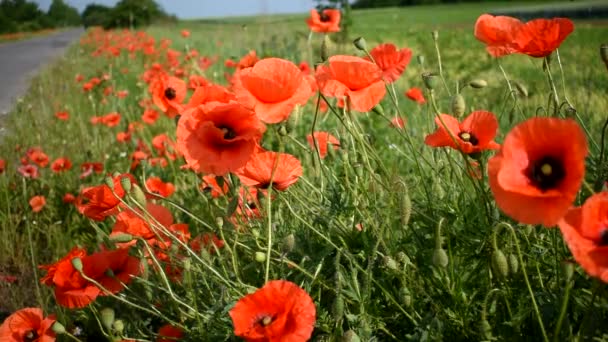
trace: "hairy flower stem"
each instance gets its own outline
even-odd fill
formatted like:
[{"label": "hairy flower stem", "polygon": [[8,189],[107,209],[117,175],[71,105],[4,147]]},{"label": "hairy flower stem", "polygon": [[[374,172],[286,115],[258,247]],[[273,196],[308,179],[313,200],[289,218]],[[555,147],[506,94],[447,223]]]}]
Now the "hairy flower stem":
[{"label": "hairy flower stem", "polygon": [[[40,305],[44,310],[45,306],[42,297],[39,282],[40,284],[38,273],[38,268],[35,255],[32,234],[31,224],[29,220],[27,220],[26,223],[27,236],[28,240],[28,245],[31,258],[32,267],[34,278],[34,282],[36,286],[36,299]],[[26,203],[28,202],[27,198],[27,194],[26,187],[27,189],[25,178],[23,178],[23,183],[22,181],[24,198]]]},{"label": "hairy flower stem", "polygon": [[604,165],[605,141],[606,132],[608,128],[608,117],[603,126],[600,141],[600,148],[599,159],[597,167],[597,174],[596,181],[594,185],[594,191],[598,192],[602,189],[605,178],[605,172],[608,168],[608,167]]},{"label": "hairy flower stem", "polygon": [[571,280],[567,279],[564,296],[562,300],[562,304],[559,317],[555,329],[553,339],[554,342],[560,341],[559,337],[564,318],[565,318],[570,296],[570,291],[572,287],[573,283]]},{"label": "hairy flower stem", "polygon": [[[269,281],[272,246],[272,198],[273,182],[279,161],[279,157],[276,157],[274,163],[268,187],[266,196],[267,222],[267,249],[266,254],[265,277],[265,284]],[[283,141],[279,135],[280,151],[284,150],[283,149]]]},{"label": "hairy flower stem", "polygon": [[543,62],[546,67],[545,70],[546,73],[548,78],[549,84],[552,90],[552,94],[554,103],[554,107],[553,116],[556,117],[560,114],[558,105],[559,103],[559,98],[553,77],[551,71],[550,63],[548,57],[545,57],[544,61]]}]

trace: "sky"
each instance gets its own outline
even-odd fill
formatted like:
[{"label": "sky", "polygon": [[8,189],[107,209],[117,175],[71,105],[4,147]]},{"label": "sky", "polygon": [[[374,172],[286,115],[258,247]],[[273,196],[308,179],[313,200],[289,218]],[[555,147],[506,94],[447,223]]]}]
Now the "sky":
[{"label": "sky", "polygon": [[[307,12],[316,5],[313,0],[156,0],[168,13],[174,14],[183,19],[236,16],[264,14],[291,13],[302,13]],[[113,6],[118,0],[63,0],[68,4],[77,8],[81,13],[88,3],[94,3]],[[52,0],[34,0],[43,10],[47,11]]]}]

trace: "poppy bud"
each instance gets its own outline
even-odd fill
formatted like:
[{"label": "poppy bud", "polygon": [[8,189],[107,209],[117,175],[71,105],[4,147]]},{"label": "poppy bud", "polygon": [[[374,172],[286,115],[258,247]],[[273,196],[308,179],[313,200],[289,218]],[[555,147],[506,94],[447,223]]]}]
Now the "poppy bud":
[{"label": "poppy bud", "polygon": [[412,303],[412,298],[410,290],[407,287],[403,286],[399,291],[399,297],[400,295],[401,303],[406,307],[410,307]]},{"label": "poppy bud", "polygon": [[[285,127],[288,133],[292,132],[294,129],[296,125],[298,116],[299,116],[298,113],[292,113],[285,122]],[[299,112],[300,107],[301,108],[298,104],[296,107],[296,108]],[[321,101],[322,101],[322,99],[318,100]]]},{"label": "poppy bud", "polygon": [[465,101],[464,97],[460,94],[455,94],[452,98],[451,106],[452,112],[453,115],[459,118],[464,114],[465,110]]},{"label": "poppy bud", "polygon": [[262,263],[266,261],[266,257],[265,253],[259,251],[255,253],[255,260],[260,263]]},{"label": "poppy bud", "polygon": [[477,79],[470,81],[469,84],[472,87],[478,89],[484,88],[487,86],[487,82],[485,80],[481,79]]},{"label": "poppy bud", "polygon": [[122,320],[115,320],[112,326],[113,329],[120,334],[124,329],[124,324]]},{"label": "poppy bud", "polygon": [[565,109],[565,113],[566,117],[570,118],[574,118],[575,117],[577,112],[576,109],[571,106],[569,106]]},{"label": "poppy bud", "polygon": [[507,259],[505,255],[500,249],[495,249],[492,254],[492,266],[495,273],[502,279],[507,279],[509,271],[508,263]]},{"label": "poppy bud", "polygon": [[105,328],[109,330],[112,329],[113,324],[115,320],[115,313],[113,309],[111,308],[103,308],[100,312],[100,318],[101,322]]},{"label": "poppy bud", "polygon": [[80,272],[82,271],[83,267],[82,261],[80,258],[76,257],[71,260],[71,263],[74,268],[75,269]]},{"label": "poppy bud", "polygon": [[112,177],[108,176],[104,178],[104,180],[105,184],[112,190],[114,190],[114,182]]},{"label": "poppy bud", "polygon": [[353,42],[354,45],[358,50],[363,51],[367,51],[367,47],[365,39],[362,37],[357,37]]},{"label": "poppy bud", "polygon": [[131,188],[131,179],[128,177],[123,177],[120,179],[120,183],[125,192],[130,192]]},{"label": "poppy bud", "polygon": [[215,218],[216,224],[220,229],[223,227],[224,221],[222,217],[220,216],[219,216]]},{"label": "poppy bud", "polygon": [[295,236],[292,234],[288,234],[283,240],[282,245],[282,249],[284,253],[289,253],[294,249],[295,243]]},{"label": "poppy bud", "polygon": [[480,327],[479,325],[480,333],[484,339],[485,340],[492,340],[491,326],[487,320],[488,319],[482,319],[480,322]]},{"label": "poppy bud", "polygon": [[436,248],[433,253],[432,260],[433,263],[436,267],[443,268],[447,267],[449,261],[447,253],[444,249],[440,248]]},{"label": "poppy bud", "polygon": [[515,82],[515,86],[520,95],[524,97],[528,97],[529,94],[527,88],[523,84],[519,82]]},{"label": "poppy bud", "polygon": [[372,108],[372,110],[373,112],[378,114],[384,116],[384,112],[385,114],[383,107],[379,104],[378,104]]},{"label": "poppy bud", "polygon": [[431,33],[432,39],[435,41],[439,40],[438,39],[438,32],[437,30],[433,30]]},{"label": "poppy bud", "polygon": [[326,62],[328,60],[329,56],[329,51],[328,45],[329,37],[326,35],[325,34],[321,45],[321,49],[320,54],[321,52],[321,58],[322,62]]},{"label": "poppy bud", "polygon": [[574,272],[574,265],[573,263],[568,261],[564,261],[563,263],[562,261],[562,270],[567,283],[569,281],[572,279]]},{"label": "poppy bud", "polygon": [[56,321],[52,324],[51,329],[55,334],[59,335],[67,333],[65,328],[62,324],[57,321]]},{"label": "poppy bud", "polygon": [[334,301],[332,308],[332,312],[334,320],[339,320],[343,317],[344,309],[344,300],[342,296],[338,293],[338,294]]},{"label": "poppy bud", "polygon": [[427,89],[431,90],[435,88],[438,84],[439,80],[438,75],[437,73],[429,72],[426,72],[422,73],[422,78],[424,82]]},{"label": "poppy bud", "polygon": [[286,125],[281,125],[278,129],[277,134],[278,132],[279,136],[281,136],[283,137],[288,135],[288,132],[285,126]]},{"label": "poppy bud", "polygon": [[383,266],[390,270],[396,271],[399,269],[399,265],[398,264],[393,258],[389,256],[385,256],[383,259]]},{"label": "poppy bud", "polygon": [[216,176],[215,179],[216,183],[217,183],[219,188],[223,188],[225,181],[224,177],[222,176]]},{"label": "poppy bud", "polygon": [[131,234],[123,233],[118,233],[114,235],[112,235],[110,236],[110,240],[117,243],[125,243],[129,242],[133,240],[133,236]]},{"label": "poppy bud", "polygon": [[146,206],[146,197],[144,193],[140,187],[136,184],[132,185],[131,193],[130,193],[132,197],[135,201],[137,203],[141,206],[144,207]]},{"label": "poppy bud", "polygon": [[517,274],[519,269],[519,262],[517,256],[514,254],[509,254],[508,260],[509,268],[512,274]]},{"label": "poppy bud", "polygon": [[608,44],[602,44],[600,47],[600,55],[602,60],[608,69]]},{"label": "poppy bud", "polygon": [[398,262],[402,263],[404,266],[410,263],[410,259],[407,255],[407,254],[401,251],[396,254],[396,258]]},{"label": "poppy bud", "polygon": [[341,342],[360,342],[361,340],[357,334],[352,330],[347,330],[343,335],[341,339]]},{"label": "poppy bud", "polygon": [[422,66],[423,64],[424,66],[425,59],[426,58],[422,55],[418,55],[417,58],[418,63]]},{"label": "poppy bud", "polygon": [[187,272],[189,272],[191,268],[192,263],[190,258],[184,258],[182,262],[184,271]]}]

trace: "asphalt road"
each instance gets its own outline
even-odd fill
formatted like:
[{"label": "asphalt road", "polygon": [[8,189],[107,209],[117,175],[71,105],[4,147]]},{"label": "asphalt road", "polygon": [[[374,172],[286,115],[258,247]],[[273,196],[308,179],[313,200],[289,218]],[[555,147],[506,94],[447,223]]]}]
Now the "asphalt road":
[{"label": "asphalt road", "polygon": [[0,115],[3,115],[10,111],[15,99],[23,95],[27,89],[30,78],[38,72],[40,68],[55,58],[61,55],[68,46],[79,38],[85,32],[82,28],[62,31],[43,36],[10,43],[4,43],[0,44],[0,74],[2,79],[0,82]]}]

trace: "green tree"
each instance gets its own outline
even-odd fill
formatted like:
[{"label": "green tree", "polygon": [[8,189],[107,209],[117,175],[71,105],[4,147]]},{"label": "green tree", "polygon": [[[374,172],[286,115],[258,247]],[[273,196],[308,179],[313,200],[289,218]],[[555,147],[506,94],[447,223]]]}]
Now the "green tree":
[{"label": "green tree", "polygon": [[82,21],[77,9],[74,8],[68,5],[62,0],[53,0],[48,10],[47,15],[53,23],[57,26],[73,26],[80,25]]},{"label": "green tree", "polygon": [[82,14],[82,20],[85,27],[98,26],[108,26],[111,20],[111,16],[112,8],[105,6],[93,3],[86,6]]}]

